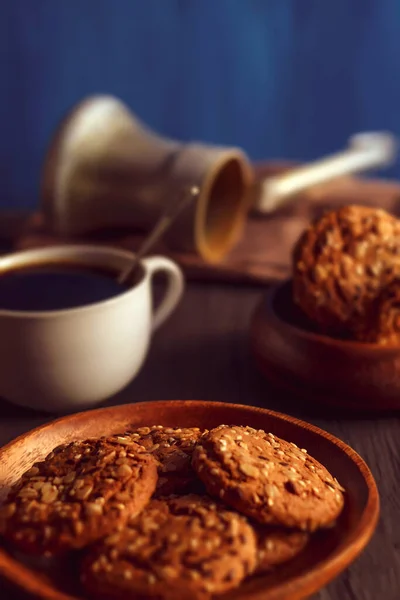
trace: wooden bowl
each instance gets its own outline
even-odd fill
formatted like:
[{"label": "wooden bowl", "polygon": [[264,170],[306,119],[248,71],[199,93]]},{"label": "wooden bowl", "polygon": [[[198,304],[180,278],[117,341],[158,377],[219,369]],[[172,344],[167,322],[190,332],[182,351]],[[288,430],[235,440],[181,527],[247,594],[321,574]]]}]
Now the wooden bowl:
[{"label": "wooden bowl", "polygon": [[[264,429],[306,448],[332,472],[347,489],[345,508],[336,526],[316,536],[302,555],[273,573],[251,579],[228,597],[240,600],[296,600],[314,593],[335,577],[351,563],[368,543],[376,526],[379,513],[379,496],[372,474],[361,458],[346,444],[316,427],[285,415],[254,407],[201,401],[158,401],[101,409],[69,416],[38,428],[20,437],[0,450],[0,501],[4,498],[9,488],[35,461],[43,459],[53,448],[61,443],[123,431],[128,426],[160,424],[167,426],[177,426],[211,428],[223,423],[251,426]],[[82,596],[76,581],[77,565],[62,564],[60,568],[53,567],[44,573],[16,559],[9,551],[0,548],[0,574],[21,590],[32,593],[41,599],[54,600],[80,600]]]},{"label": "wooden bowl", "polygon": [[400,347],[384,347],[374,344],[335,339],[315,332],[310,324],[292,301],[291,281],[287,281],[270,289],[255,310],[251,323],[250,332],[252,351],[258,365],[265,377],[275,385],[304,400],[322,405],[328,405],[347,409],[369,411],[396,410],[400,408]]}]

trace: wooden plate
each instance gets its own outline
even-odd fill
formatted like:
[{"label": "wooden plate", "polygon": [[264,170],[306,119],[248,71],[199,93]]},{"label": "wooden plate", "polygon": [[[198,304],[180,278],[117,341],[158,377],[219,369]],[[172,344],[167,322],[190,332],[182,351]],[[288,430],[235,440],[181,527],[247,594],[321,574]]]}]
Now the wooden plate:
[{"label": "wooden plate", "polygon": [[[10,486],[37,460],[41,460],[57,445],[66,442],[123,431],[127,426],[159,424],[170,426],[194,426],[209,428],[225,423],[251,426],[264,429],[306,448],[333,473],[347,490],[346,506],[336,527],[317,535],[308,548],[295,560],[271,574],[253,578],[228,597],[240,600],[295,600],[307,597],[318,590],[340,573],[356,558],[369,541],[376,526],[379,513],[379,496],[372,474],[361,458],[346,444],[314,426],[290,417],[260,408],[222,403],[197,401],[160,401],[106,408],[65,417],[36,429],[20,437],[0,450],[0,501],[4,499]],[[55,600],[79,600],[83,597],[76,582],[77,566],[63,563],[61,569],[55,568],[46,572],[23,563],[5,549],[0,549],[0,573],[13,585],[42,599]]]},{"label": "wooden plate", "polygon": [[311,325],[292,302],[291,282],[288,280],[283,283],[270,288],[254,312],[250,328],[250,334],[252,351],[259,368],[266,378],[276,386],[305,401],[320,405],[328,405],[355,411],[391,411],[400,409],[400,347],[383,347],[376,344],[339,340],[314,332]]}]

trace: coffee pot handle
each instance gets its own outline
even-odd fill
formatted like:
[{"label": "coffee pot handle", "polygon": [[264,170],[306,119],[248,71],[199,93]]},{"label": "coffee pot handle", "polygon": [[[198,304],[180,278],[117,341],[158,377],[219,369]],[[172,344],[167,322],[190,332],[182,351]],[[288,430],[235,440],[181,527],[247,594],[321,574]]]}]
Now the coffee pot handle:
[{"label": "coffee pot handle", "polygon": [[175,309],[181,298],[184,290],[184,279],[181,269],[172,261],[167,258],[159,256],[155,256],[143,259],[143,263],[150,278],[157,272],[164,272],[167,276],[167,288],[164,297],[159,306],[155,311],[153,316],[152,327],[153,332],[157,329],[165,322]]}]

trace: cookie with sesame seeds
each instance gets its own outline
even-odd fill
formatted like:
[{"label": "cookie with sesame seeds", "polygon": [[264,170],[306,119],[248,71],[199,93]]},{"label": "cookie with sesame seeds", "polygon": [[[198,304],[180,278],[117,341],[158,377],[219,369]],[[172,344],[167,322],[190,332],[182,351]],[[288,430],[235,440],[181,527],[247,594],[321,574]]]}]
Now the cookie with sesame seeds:
[{"label": "cookie with sesame seeds", "polygon": [[192,452],[197,442],[204,431],[195,427],[189,428],[166,427],[160,425],[148,427],[142,427],[134,429],[125,434],[135,442],[140,444],[150,453],[154,456],[158,463],[158,473],[159,477],[156,490],[156,496],[165,496],[178,493],[186,493],[195,489],[198,483],[198,479],[191,465]]},{"label": "cookie with sesame seeds", "polygon": [[157,475],[156,460],[137,444],[123,445],[115,437],[69,443],[56,448],[41,462],[35,463],[12,488],[5,503],[0,509],[0,533],[20,551],[30,554],[50,556],[60,554],[71,549],[80,548],[106,535],[118,527],[123,526],[130,515],[139,513],[149,501],[156,487]]},{"label": "cookie with sesame seeds", "polygon": [[310,534],[304,531],[266,526],[256,525],[255,530],[257,538],[257,566],[254,574],[261,574],[269,571],[280,565],[291,560],[301,553],[307,545],[310,539]]},{"label": "cookie with sesame seeds", "polygon": [[202,436],[193,453],[193,466],[199,477],[204,482],[208,493],[256,521],[264,524],[277,525],[309,531],[313,531],[321,527],[330,526],[342,511],[344,504],[343,488],[320,463],[308,455],[306,450],[266,432],[248,427],[222,425]]},{"label": "cookie with sesame seeds", "polygon": [[364,329],[359,331],[358,339],[363,342],[376,343],[383,346],[400,346],[400,279],[395,279],[385,288],[377,298],[371,311],[371,318],[366,321]]},{"label": "cookie with sesame seeds", "polygon": [[293,253],[293,296],[296,303],[320,331],[339,337],[358,337],[357,332],[369,318],[372,303],[382,289],[395,277],[400,275],[400,220],[381,209],[350,205],[328,212],[309,226],[295,245]]},{"label": "cookie with sesame seeds", "polygon": [[138,517],[129,521],[126,527],[98,543],[89,551],[82,564],[81,580],[89,595],[98,598],[106,597],[111,598],[141,597],[171,600],[198,599],[207,598],[211,595],[226,592],[238,586],[245,577],[252,573],[256,565],[256,539],[253,529],[244,517],[227,509],[208,497],[191,494],[184,496],[153,499]]}]

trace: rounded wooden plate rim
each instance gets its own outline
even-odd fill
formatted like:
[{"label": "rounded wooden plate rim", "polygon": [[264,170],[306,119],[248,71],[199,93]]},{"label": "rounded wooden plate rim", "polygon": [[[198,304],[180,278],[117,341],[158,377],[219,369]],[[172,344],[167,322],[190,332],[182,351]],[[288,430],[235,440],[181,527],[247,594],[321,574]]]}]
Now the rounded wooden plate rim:
[{"label": "rounded wooden plate rim", "polygon": [[[136,403],[131,403],[85,411],[61,417],[37,427],[19,436],[0,448],[0,462],[9,449],[24,442],[26,438],[64,422],[75,422],[90,416],[113,414],[129,409],[133,411],[145,406],[154,405],[160,407],[173,405],[185,407],[196,405],[211,409],[214,407],[232,409],[241,412],[261,413],[279,421],[285,421],[322,437],[337,447],[355,464],[366,484],[368,491],[368,499],[359,521],[344,544],[340,544],[328,557],[309,570],[279,584],[264,597],[269,600],[284,598],[292,600],[300,600],[321,589],[321,580],[326,584],[347,567],[362,551],[371,539],[378,521],[380,510],[380,502],[378,489],[371,471],[360,455],[343,441],[326,431],[312,424],[283,413],[255,406],[214,401],[190,400],[155,400]],[[45,581],[37,579],[32,571],[10,556],[0,546],[0,575],[21,590],[30,594],[48,600],[77,600],[77,596],[71,596],[53,588]],[[246,590],[246,600],[261,600],[260,590]],[[234,597],[240,600],[240,592],[236,591]],[[21,574],[24,578],[23,587],[21,585]],[[318,569],[318,577],[315,576]]]},{"label": "rounded wooden plate rim", "polygon": [[[263,296],[261,300],[256,306],[251,321],[251,329],[254,330],[254,325],[260,315],[267,313],[272,322],[278,323],[281,327],[303,339],[321,343],[321,344],[334,347],[338,349],[352,349],[356,351],[375,352],[390,354],[397,354],[400,349],[400,344],[397,345],[383,346],[379,344],[370,342],[362,342],[351,340],[338,339],[327,335],[310,331],[298,325],[293,324],[278,315],[273,305],[276,296],[283,287],[292,281],[290,277],[274,285],[271,285]],[[257,337],[256,332],[253,336]]]}]

